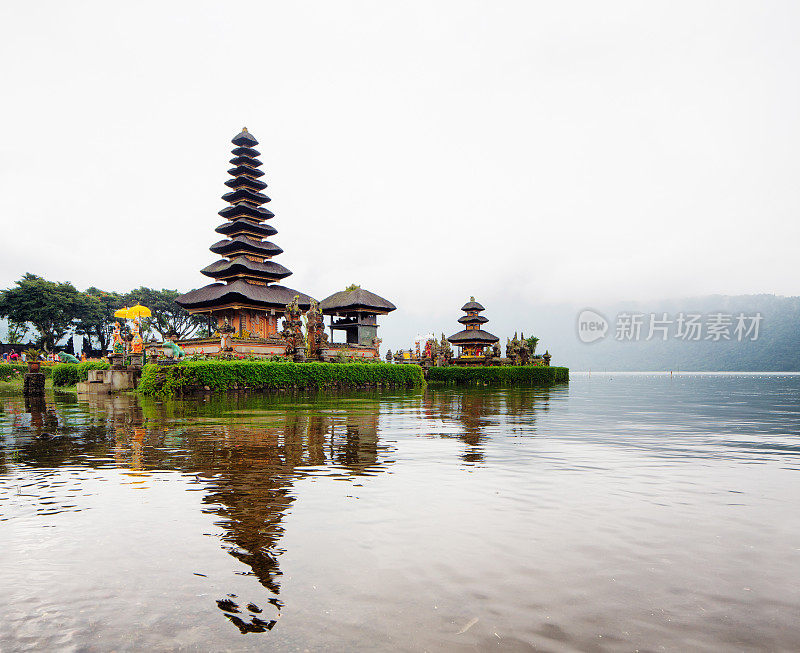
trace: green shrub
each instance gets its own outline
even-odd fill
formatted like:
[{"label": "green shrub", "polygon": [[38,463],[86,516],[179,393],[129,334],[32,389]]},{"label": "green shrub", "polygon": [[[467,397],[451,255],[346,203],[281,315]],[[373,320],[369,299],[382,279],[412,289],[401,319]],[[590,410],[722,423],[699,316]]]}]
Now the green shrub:
[{"label": "green shrub", "polygon": [[361,363],[343,364],[314,362],[302,363],[247,361],[190,361],[168,366],[146,365],[138,387],[139,393],[151,395],[172,395],[207,387],[215,391],[224,391],[234,389],[250,389],[254,390],[295,388],[300,389],[317,389],[338,387],[385,386],[420,387],[425,384],[422,368],[414,365],[394,365],[383,363],[365,364]]},{"label": "green shrub", "polygon": [[[16,379],[21,381],[25,373],[28,373],[28,365],[24,362],[20,362],[16,363],[0,363],[0,381],[12,381]],[[50,377],[54,366],[46,363],[42,361],[39,372],[44,373],[46,377]]]},{"label": "green shrub", "polygon": [[28,368],[26,363],[11,363],[9,364],[0,364],[0,381],[12,381],[17,379],[21,380]]},{"label": "green shrub", "polygon": [[52,368],[53,385],[56,387],[73,386],[79,382],[88,380],[88,371],[94,369],[109,369],[110,366],[108,362],[96,361],[88,361],[77,364],[71,363],[59,363]]},{"label": "green shrub", "polygon": [[569,381],[569,369],[564,367],[551,367],[527,365],[525,366],[491,366],[461,367],[457,366],[439,367],[434,367],[429,370],[428,382],[433,383],[439,383],[451,385],[483,384],[549,385]]}]

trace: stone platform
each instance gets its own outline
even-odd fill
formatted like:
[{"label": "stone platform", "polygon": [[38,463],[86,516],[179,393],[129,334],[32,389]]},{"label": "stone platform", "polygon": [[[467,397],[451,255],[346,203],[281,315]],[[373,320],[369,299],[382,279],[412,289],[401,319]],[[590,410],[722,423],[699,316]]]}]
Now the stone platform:
[{"label": "stone platform", "polygon": [[24,381],[23,396],[43,396],[45,393],[45,375],[40,372],[27,372],[24,377]]},{"label": "stone platform", "polygon": [[116,392],[136,389],[141,373],[141,368],[127,368],[123,369],[95,370],[88,370],[88,381],[78,383],[76,389],[78,393],[87,394],[110,394]]}]

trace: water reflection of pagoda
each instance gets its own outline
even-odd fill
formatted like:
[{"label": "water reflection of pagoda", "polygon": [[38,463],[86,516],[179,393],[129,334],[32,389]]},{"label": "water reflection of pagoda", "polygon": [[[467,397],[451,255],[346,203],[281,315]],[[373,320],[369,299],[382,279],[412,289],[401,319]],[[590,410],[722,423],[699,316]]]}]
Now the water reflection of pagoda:
[{"label": "water reflection of pagoda", "polygon": [[[246,597],[222,593],[214,596],[217,605],[231,623],[243,633],[265,632],[273,628],[282,609],[280,557],[285,551],[281,544],[285,529],[284,520],[297,498],[295,486],[298,481],[312,474],[315,467],[330,465],[329,476],[358,477],[380,472],[389,460],[387,446],[380,444],[378,436],[379,412],[377,403],[361,403],[354,409],[332,414],[305,410],[285,410],[288,406],[275,398],[276,412],[280,411],[280,422],[277,426],[271,413],[260,426],[252,413],[264,410],[264,397],[242,398],[232,407],[229,399],[205,406],[203,413],[210,418],[220,409],[226,412],[225,423],[209,428],[208,422],[175,428],[174,417],[183,422],[183,410],[196,419],[196,406],[169,406],[165,404],[150,404],[143,413],[136,396],[108,397],[92,396],[91,410],[104,416],[107,427],[104,432],[114,434],[103,443],[113,451],[118,466],[138,471],[175,469],[192,474],[203,487],[204,511],[214,516],[214,524],[221,529],[220,544],[224,551],[247,567],[248,571],[235,573],[252,577],[269,593],[257,592]],[[98,461],[108,458],[98,449]],[[235,414],[241,410],[245,414],[240,418]]]},{"label": "water reflection of pagoda", "polygon": [[210,250],[223,258],[201,270],[202,274],[215,279],[215,283],[179,296],[176,301],[191,313],[207,315],[218,328],[227,319],[241,337],[268,338],[277,334],[279,317],[296,294],[299,298],[298,304],[302,310],[308,310],[311,300],[311,296],[276,283],[292,274],[290,270],[271,259],[284,251],[280,247],[265,239],[277,233],[275,228],[266,223],[274,217],[273,213],[262,206],[271,200],[261,192],[268,185],[259,179],[265,174],[259,169],[262,164],[257,158],[261,153],[253,147],[259,143],[244,127],[242,132],[231,140],[234,145],[230,162],[234,167],[227,171],[233,177],[224,183],[232,190],[221,197],[231,205],[218,212],[227,221],[215,230],[226,237],[212,245]]}]

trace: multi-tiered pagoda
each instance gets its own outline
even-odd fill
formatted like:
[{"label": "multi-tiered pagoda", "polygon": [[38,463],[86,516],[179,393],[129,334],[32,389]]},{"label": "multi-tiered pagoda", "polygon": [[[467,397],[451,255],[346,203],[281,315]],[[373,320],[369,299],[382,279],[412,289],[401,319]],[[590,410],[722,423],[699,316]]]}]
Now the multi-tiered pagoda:
[{"label": "multi-tiered pagoda", "polygon": [[259,179],[265,174],[260,169],[259,152],[254,148],[259,142],[244,128],[233,140],[234,146],[230,162],[233,166],[228,172],[232,178],[224,183],[232,190],[221,197],[230,204],[218,213],[227,221],[214,230],[225,237],[211,246],[210,250],[222,258],[200,271],[217,282],[179,296],[176,301],[193,314],[207,314],[219,328],[227,320],[240,338],[264,339],[277,334],[279,318],[283,315],[284,308],[297,296],[301,310],[308,310],[312,297],[276,283],[292,274],[289,269],[271,259],[284,251],[280,247],[265,239],[277,233],[276,229],[267,223],[275,214],[262,206],[271,200],[262,192],[268,185]]},{"label": "multi-tiered pagoda", "polygon": [[460,348],[461,356],[466,357],[480,357],[484,355],[484,348],[499,341],[498,337],[480,328],[489,320],[485,317],[480,315],[485,309],[480,303],[476,302],[473,296],[461,309],[467,314],[458,319],[459,323],[465,325],[465,329],[446,338],[451,344]]}]

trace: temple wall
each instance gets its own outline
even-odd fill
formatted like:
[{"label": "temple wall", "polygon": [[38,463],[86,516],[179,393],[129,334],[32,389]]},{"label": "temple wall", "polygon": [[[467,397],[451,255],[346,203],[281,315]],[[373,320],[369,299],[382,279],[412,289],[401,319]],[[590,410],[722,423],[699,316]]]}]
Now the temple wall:
[{"label": "temple wall", "polygon": [[[269,342],[254,340],[232,338],[231,343],[233,354],[267,357],[286,355],[286,347],[283,343],[273,340]],[[379,351],[373,347],[337,343],[322,350],[322,356],[324,360],[336,360],[340,354],[348,358],[354,358],[368,360],[380,360]],[[200,355],[216,356],[220,354],[220,340],[216,338],[196,339],[179,341],[178,345],[182,348],[187,356]],[[149,343],[147,346],[148,356],[161,355],[161,343]]]},{"label": "temple wall", "polygon": [[217,313],[217,329],[223,327],[226,316],[237,334],[242,333],[246,331],[249,336],[256,338],[265,338],[277,334],[279,315],[271,315],[268,311],[245,310],[231,310],[221,314]]}]

